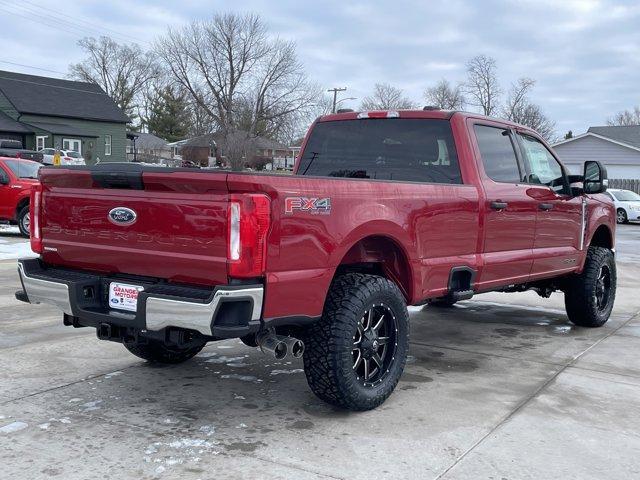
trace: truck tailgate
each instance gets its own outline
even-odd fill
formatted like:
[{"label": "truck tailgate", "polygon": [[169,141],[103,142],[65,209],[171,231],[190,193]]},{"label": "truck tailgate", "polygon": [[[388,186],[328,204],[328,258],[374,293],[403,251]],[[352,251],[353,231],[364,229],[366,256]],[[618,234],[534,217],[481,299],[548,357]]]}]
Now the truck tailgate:
[{"label": "truck tailgate", "polygon": [[[225,173],[176,171],[154,168],[149,171],[141,168],[129,176],[135,180],[129,185],[106,185],[97,180],[95,171],[84,169],[44,168],[41,173],[43,189],[41,220],[43,247],[43,260],[48,264],[111,273],[136,275],[159,278],[174,282],[214,285],[227,282],[227,212],[228,196]],[[109,215],[118,207],[128,209],[125,218]],[[130,221],[132,211],[136,220]]]}]

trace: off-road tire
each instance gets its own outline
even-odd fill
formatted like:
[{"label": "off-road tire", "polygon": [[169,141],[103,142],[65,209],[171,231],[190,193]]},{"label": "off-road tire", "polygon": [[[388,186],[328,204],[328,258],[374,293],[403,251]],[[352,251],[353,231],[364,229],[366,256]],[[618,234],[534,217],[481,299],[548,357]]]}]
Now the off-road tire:
[{"label": "off-road tire", "polygon": [[24,225],[24,221],[29,218],[29,205],[25,205],[19,212],[17,216],[17,224],[21,235],[26,238],[30,237],[29,227]]},{"label": "off-road tire", "polygon": [[149,340],[145,343],[124,343],[125,348],[134,355],[138,357],[153,363],[172,364],[176,364],[184,362],[192,358],[203,349],[206,343],[198,344],[187,348],[169,347],[160,342]]},{"label": "off-road tire", "polygon": [[[391,281],[382,277],[357,273],[349,273],[335,278],[328,293],[321,319],[306,330],[305,336],[304,368],[308,383],[314,394],[327,403],[353,411],[363,411],[375,408],[383,403],[393,392],[402,374],[406,361],[409,343],[409,317],[404,297],[396,285]],[[393,316],[396,328],[394,350],[387,369],[376,385],[365,386],[354,371],[353,348],[356,333],[366,311],[383,303]]]},{"label": "off-road tire", "polygon": [[[565,291],[565,303],[566,311],[570,321],[577,326],[588,327],[600,327],[606,323],[611,313],[615,299],[616,289],[616,271],[615,258],[612,251],[606,248],[591,246],[588,250],[585,265],[582,273],[571,279]],[[598,281],[604,268],[609,271],[609,284],[606,305],[599,306],[597,298]]]},{"label": "off-road tire", "polygon": [[628,223],[628,219],[626,211],[621,208],[617,210],[616,215],[617,223],[621,224],[625,224]]}]

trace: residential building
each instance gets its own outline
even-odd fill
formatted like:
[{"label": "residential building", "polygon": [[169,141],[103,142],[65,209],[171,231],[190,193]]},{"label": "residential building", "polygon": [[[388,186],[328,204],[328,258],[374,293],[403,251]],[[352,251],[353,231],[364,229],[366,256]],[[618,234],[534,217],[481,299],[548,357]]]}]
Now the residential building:
[{"label": "residential building", "polygon": [[577,174],[581,172],[585,161],[590,160],[598,160],[606,167],[609,179],[640,179],[640,125],[636,126],[604,126],[590,127],[587,132],[572,138],[561,141],[553,145],[554,150],[571,172]]},{"label": "residential building", "polygon": [[51,78],[4,71],[0,71],[0,138],[20,140],[25,148],[38,150],[46,147],[77,151],[82,154],[88,164],[93,164],[97,162],[126,162],[126,124],[131,121],[112,99],[96,84]]}]

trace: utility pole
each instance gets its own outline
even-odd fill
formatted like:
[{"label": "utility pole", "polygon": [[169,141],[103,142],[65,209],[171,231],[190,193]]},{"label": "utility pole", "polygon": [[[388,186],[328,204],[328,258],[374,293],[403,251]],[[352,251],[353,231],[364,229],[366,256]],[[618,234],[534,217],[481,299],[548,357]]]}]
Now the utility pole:
[{"label": "utility pole", "polygon": [[332,113],[336,113],[337,97],[337,93],[340,92],[345,91],[348,89],[345,87],[335,87],[331,89],[326,90],[329,92],[333,92],[333,96]]}]

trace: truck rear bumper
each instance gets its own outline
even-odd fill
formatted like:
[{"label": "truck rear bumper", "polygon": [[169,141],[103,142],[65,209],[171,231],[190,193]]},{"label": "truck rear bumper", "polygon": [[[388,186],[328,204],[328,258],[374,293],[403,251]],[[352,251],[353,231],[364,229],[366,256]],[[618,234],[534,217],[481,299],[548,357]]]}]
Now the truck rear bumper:
[{"label": "truck rear bumper", "polygon": [[[139,278],[118,278],[71,270],[45,267],[39,259],[20,259],[17,264],[23,291],[15,293],[17,299],[36,304],[41,303],[55,306],[81,326],[92,326],[98,328],[104,324],[143,330],[158,331],[170,327],[197,331],[203,335],[219,338],[232,338],[258,332],[261,320],[264,289],[263,285],[218,286],[210,289],[175,286]],[[136,312],[130,312],[108,308],[108,294],[110,281],[124,281],[141,286],[145,289],[139,293]]]}]

